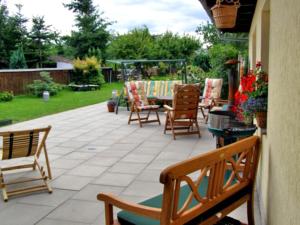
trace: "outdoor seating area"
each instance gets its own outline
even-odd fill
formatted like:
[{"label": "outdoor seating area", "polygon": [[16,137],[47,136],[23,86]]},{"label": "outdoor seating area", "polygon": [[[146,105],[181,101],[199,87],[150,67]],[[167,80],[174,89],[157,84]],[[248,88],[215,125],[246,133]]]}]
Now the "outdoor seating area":
[{"label": "outdoor seating area", "polygon": [[138,1],[134,0],[108,1],[86,0],[50,1],[0,0],[0,225],[292,225],[299,225],[300,163],[299,87],[300,17],[300,0],[251,0]]},{"label": "outdoor seating area", "polygon": [[[47,139],[47,150],[52,172],[52,179],[49,183],[54,191],[51,195],[46,192],[35,193],[9,198],[8,202],[0,204],[0,218],[1,224],[36,224],[40,225],[47,224],[101,224],[105,224],[104,205],[97,200],[97,193],[111,193],[123,199],[137,203],[162,193],[163,187],[159,182],[159,175],[163,169],[173,164],[209,151],[215,148],[215,141],[208,131],[204,120],[200,117],[199,124],[201,139],[194,135],[178,137],[175,142],[171,135],[163,135],[164,127],[153,123],[149,124],[141,129],[137,123],[129,126],[126,122],[129,114],[124,107],[120,110],[118,115],[107,113],[106,105],[102,103],[56,114],[2,128],[1,131],[8,130],[21,130],[44,126],[51,124],[52,128]],[[36,177],[38,171],[24,170],[20,173],[10,173],[5,177],[9,183],[24,178],[28,179]],[[245,205],[233,213],[233,217],[247,222]],[[0,162],[3,168],[12,164],[11,160],[5,160]],[[163,124],[166,116],[159,112]],[[46,160],[42,160],[42,167],[46,167]],[[18,214],[20,217],[11,217],[12,214]],[[24,162],[22,158],[13,160]],[[20,187],[20,183],[11,185]]]}]

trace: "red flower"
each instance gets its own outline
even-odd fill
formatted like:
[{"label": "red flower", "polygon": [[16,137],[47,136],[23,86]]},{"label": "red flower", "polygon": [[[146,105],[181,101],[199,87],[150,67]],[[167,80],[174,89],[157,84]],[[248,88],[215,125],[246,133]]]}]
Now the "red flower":
[{"label": "red flower", "polygon": [[256,66],[256,68],[258,68],[262,66],[261,61],[257,61]]}]

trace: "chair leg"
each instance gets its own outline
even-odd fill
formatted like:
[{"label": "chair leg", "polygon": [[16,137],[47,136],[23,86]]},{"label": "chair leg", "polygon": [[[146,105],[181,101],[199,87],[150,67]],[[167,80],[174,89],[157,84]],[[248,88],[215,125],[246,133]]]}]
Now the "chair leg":
[{"label": "chair leg", "polygon": [[201,136],[199,125],[197,119],[195,119],[194,123],[195,123],[198,133],[199,139]]},{"label": "chair leg", "polygon": [[200,109],[204,119],[206,118],[204,111],[202,107],[200,107]]},{"label": "chair leg", "polygon": [[247,213],[248,221],[248,225],[253,225],[255,224],[254,219],[254,211],[253,200],[253,196],[251,196],[251,197],[247,202]]},{"label": "chair leg", "polygon": [[159,125],[161,125],[160,119],[158,113],[157,109],[155,112],[156,114]]},{"label": "chair leg", "polygon": [[6,184],[5,186],[3,174],[1,168],[0,169],[0,187],[2,190],[2,192],[3,198],[5,202],[8,201],[8,197],[6,189]]},{"label": "chair leg", "polygon": [[48,175],[49,179],[52,179],[52,174],[50,166],[49,159],[46,147],[45,143],[44,146],[44,151],[46,163]]},{"label": "chair leg", "polygon": [[146,117],[146,122],[148,120],[151,112],[151,110],[149,110]]},{"label": "chair leg", "polygon": [[45,173],[43,167],[44,166],[42,166],[38,163],[37,158],[35,158],[35,162],[38,169],[42,178],[43,178],[44,183],[49,193],[52,193],[52,189],[48,183],[48,180],[46,176],[45,177]]},{"label": "chair leg", "polygon": [[164,134],[166,134],[167,127],[168,125],[169,117],[169,113],[167,113],[166,116],[165,125],[164,130]]},{"label": "chair leg", "polygon": [[136,111],[137,115],[140,127],[142,128],[142,123],[139,112],[138,111],[137,109]]},{"label": "chair leg", "polygon": [[131,110],[130,113],[128,121],[128,125],[130,125],[131,120],[133,112]]},{"label": "chair leg", "polygon": [[169,116],[169,119],[172,132],[173,138],[175,140],[176,140],[174,128],[173,122],[171,116]]}]

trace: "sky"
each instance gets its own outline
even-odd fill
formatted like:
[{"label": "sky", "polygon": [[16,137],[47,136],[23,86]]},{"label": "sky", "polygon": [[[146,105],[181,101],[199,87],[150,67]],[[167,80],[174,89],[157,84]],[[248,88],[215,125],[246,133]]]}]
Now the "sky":
[{"label": "sky", "polygon": [[[184,34],[195,34],[196,26],[209,20],[199,0],[93,0],[94,3],[99,11],[104,13],[102,16],[110,21],[116,21],[113,25],[108,28],[115,33],[125,33],[136,27],[141,27],[145,25],[149,28],[151,33],[156,34],[164,33],[167,30],[175,33]],[[30,19],[34,16],[44,16],[47,25],[52,25],[53,28],[64,35],[70,34],[71,30],[76,30],[75,26],[74,15],[72,12],[63,7],[63,3],[68,3],[72,0],[1,0],[5,2],[9,10],[10,14],[14,13],[16,10],[15,4],[23,4],[22,12],[25,17]],[[27,24],[30,28],[30,23]]]}]

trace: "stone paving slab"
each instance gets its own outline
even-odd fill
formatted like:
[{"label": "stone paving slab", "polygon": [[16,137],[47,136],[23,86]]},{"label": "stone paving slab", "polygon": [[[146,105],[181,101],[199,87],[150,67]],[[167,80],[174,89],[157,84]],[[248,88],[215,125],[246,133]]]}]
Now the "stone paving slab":
[{"label": "stone paving slab", "polygon": [[[159,182],[159,175],[161,170],[172,164],[215,148],[215,141],[207,130],[206,125],[202,119],[198,120],[202,134],[200,140],[197,135],[187,136],[178,136],[175,142],[170,133],[163,134],[165,115],[161,112],[160,117],[162,125],[154,124],[145,124],[141,129],[137,123],[127,124],[129,112],[121,108],[118,115],[107,112],[106,104],[102,103],[43,117],[1,128],[0,130],[28,129],[50,125],[52,126],[47,142],[48,151],[53,175],[52,186],[55,191],[51,195],[45,192],[12,198],[6,204],[0,199],[0,225],[34,225],[104,225],[104,218],[103,203],[96,200],[98,192],[109,192],[130,201],[139,202],[162,192],[162,186]],[[235,212],[235,216],[245,219],[245,207]],[[10,179],[31,175],[31,172],[25,172],[25,175],[10,174]]]}]

